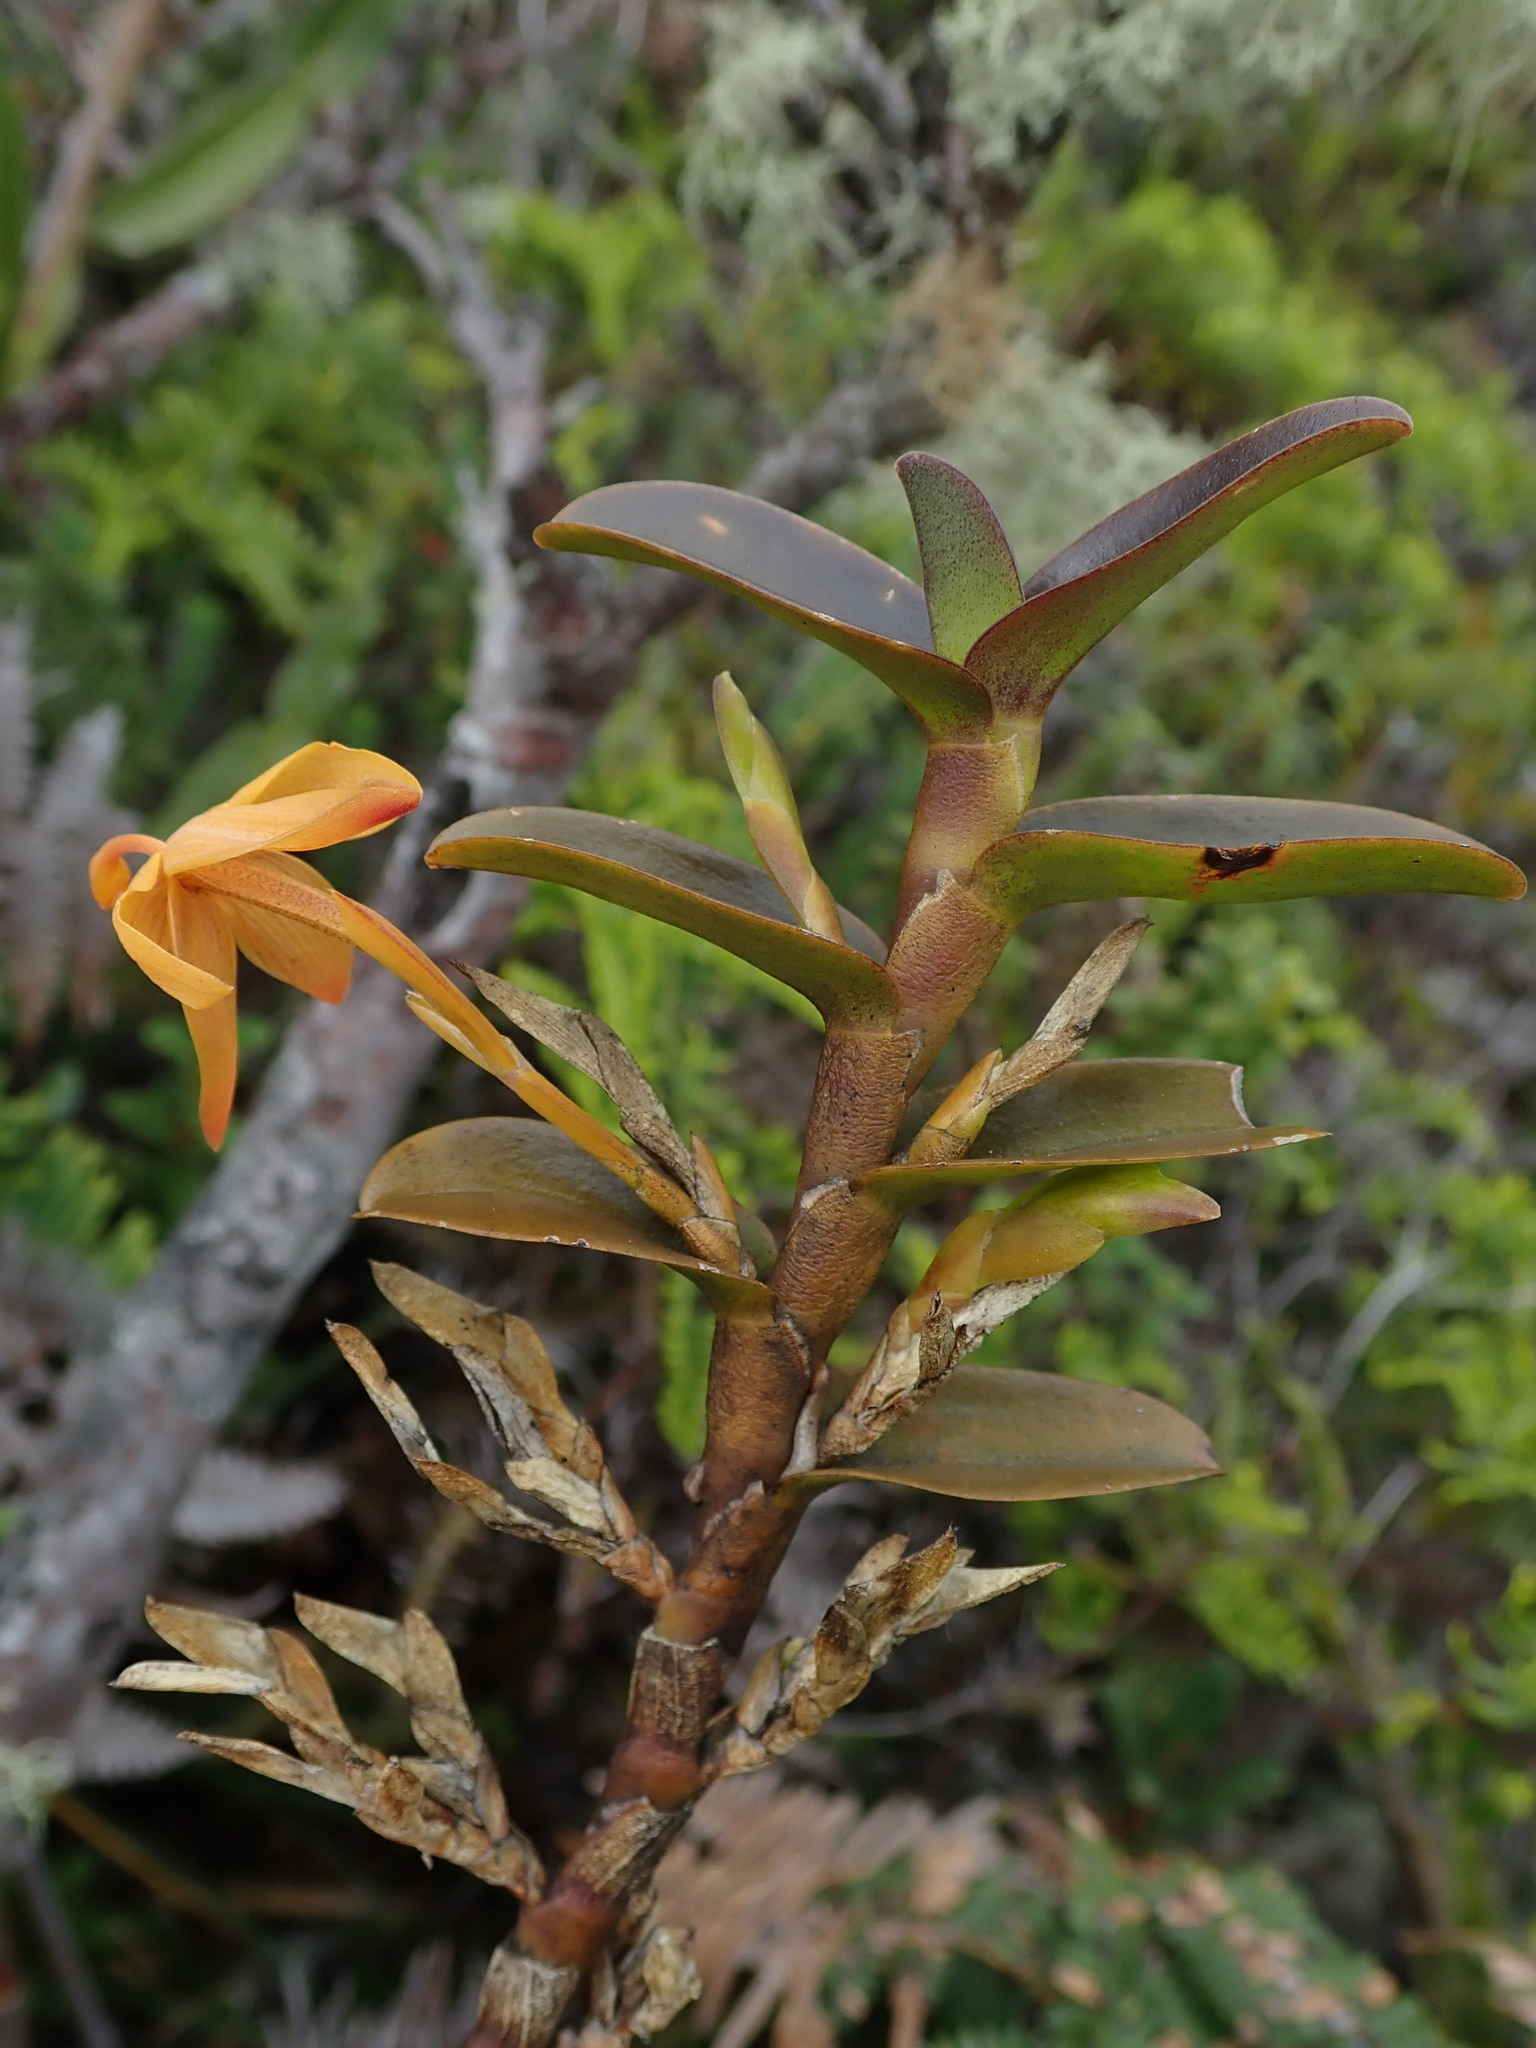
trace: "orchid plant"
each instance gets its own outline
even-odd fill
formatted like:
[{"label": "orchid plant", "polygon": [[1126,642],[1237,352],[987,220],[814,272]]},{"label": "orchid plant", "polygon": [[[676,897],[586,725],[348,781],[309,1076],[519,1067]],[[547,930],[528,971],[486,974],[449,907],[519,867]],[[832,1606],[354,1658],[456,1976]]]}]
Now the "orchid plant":
[{"label": "orchid plant", "polygon": [[[1150,1396],[1059,1374],[963,1364],[980,1339],[1113,1239],[1211,1219],[1216,1203],[1160,1168],[1322,1135],[1249,1123],[1234,1066],[1205,1060],[1075,1059],[1145,927],[1124,922],[1095,948],[1024,1045],[990,1051],[946,1091],[923,1082],[1022,918],[1045,906],[1152,897],[1224,905],[1386,890],[1519,896],[1524,878],[1498,854],[1443,826],[1350,804],[1221,796],[1110,796],[1029,809],[1048,704],[1073,665],[1144,597],[1279,493],[1409,432],[1398,407],[1362,397],[1305,407],[1233,442],[1108,518],[1023,581],[993,511],[967,477],[929,453],[898,463],[921,547],[923,587],[817,525],[722,488],[679,482],[617,484],[585,495],[537,533],[542,546],[656,564],[706,579],[849,654],[903,698],[929,749],[889,944],[835,902],[813,865],[775,744],[729,676],[714,684],[719,733],[761,867],[641,824],[563,808],[524,808],[468,817],[438,836],[428,863],[554,881],[703,937],[801,991],[826,1022],[798,1189],[781,1238],[734,1199],[704,1139],[683,1137],[628,1050],[601,1020],[474,970],[477,993],[517,1031],[588,1074],[613,1100],[621,1137],[562,1093],[462,989],[389,925],[334,891],[295,854],[377,829],[415,802],[415,784],[393,763],[338,747],[308,747],[166,841],[113,840],[93,868],[127,950],[187,1009],[203,1067],[203,1127],[218,1142],[233,1087],[234,952],[327,1000],[341,995],[352,945],[398,971],[422,1020],[535,1112],[454,1122],[410,1137],[379,1161],[361,1193],[361,1213],[508,1241],[561,1244],[666,1263],[699,1287],[715,1317],[703,1457],[681,1482],[697,1513],[686,1557],[666,1556],[625,1504],[593,1428],[570,1409],[534,1329],[395,1265],[374,1269],[387,1300],[454,1355],[498,1441],[510,1492],[446,1463],[371,1342],[345,1326],[334,1337],[418,1474],[493,1529],[597,1562],[654,1610],[637,1643],[626,1725],[585,1839],[553,1875],[514,1822],[442,1637],[422,1612],[392,1620],[299,1597],[298,1618],[316,1639],[405,1696],[421,1755],[387,1757],[349,1732],[312,1653],[288,1632],[152,1602],[150,1624],[189,1661],[135,1664],[123,1686],[256,1696],[292,1731],[293,1748],[193,1735],[202,1748],[349,1806],[373,1830],[462,1865],[522,1901],[516,1929],[491,1960],[471,2048],[605,2048],[658,2033],[695,1993],[686,1931],[655,1924],[651,1874],[707,1786],[785,1755],[857,1694],[902,1639],[1041,1577],[1052,1564],[978,1569],[950,1532],[915,1553],[895,1534],[860,1560],[811,1638],[771,1646],[726,1701],[731,1669],[808,1502],[852,1477],[974,1500],[1059,1499],[1190,1480],[1218,1469],[1200,1428]],[[907,1214],[997,1181],[1023,1190],[960,1221],[857,1371],[833,1371],[828,1352],[875,1282]]]}]

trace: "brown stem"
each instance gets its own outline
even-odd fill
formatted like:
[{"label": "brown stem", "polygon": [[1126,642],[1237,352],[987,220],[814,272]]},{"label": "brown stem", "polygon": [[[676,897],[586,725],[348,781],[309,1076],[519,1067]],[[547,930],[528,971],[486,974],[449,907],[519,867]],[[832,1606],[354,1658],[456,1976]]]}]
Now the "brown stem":
[{"label": "brown stem", "polygon": [[[719,1319],[711,1358],[706,1449],[698,1483],[699,1519],[690,1558],[639,1646],[626,1730],[606,1777],[604,1803],[579,1849],[542,1900],[525,1908],[517,1931],[521,1953],[541,1966],[584,1971],[595,1966],[652,1867],[652,1844],[672,1838],[702,1787],[701,1746],[731,1659],[739,1651],[804,1509],[802,1496],[778,1487],[814,1393],[826,1344],[867,1290],[895,1232],[890,1215],[850,1193],[848,1176],[887,1161],[895,1141],[917,1042],[907,1034],[827,1034],[806,1143],[809,1171],[833,1176],[823,1188],[811,1183],[772,1281],[780,1306],[774,1317]],[[525,2031],[502,2040],[535,2043],[547,2037]]]},{"label": "brown stem", "polygon": [[[828,1030],[808,1125],[800,1195],[788,1240],[770,1279],[778,1310],[772,1318],[720,1318],[711,1357],[705,1454],[698,1479],[699,1519],[690,1557],[640,1645],[626,1731],[607,1773],[604,1804],[578,1851],[542,1901],[524,1908],[517,1934],[522,1953],[543,1965],[589,1970],[612,1940],[634,1889],[649,1873],[644,1854],[626,1847],[631,1832],[678,1826],[703,1784],[699,1752],[732,1655],[739,1651],[804,1509],[804,1496],[778,1484],[796,1452],[797,1425],[809,1418],[827,1346],[873,1283],[896,1231],[896,1217],[849,1186],[852,1177],[889,1161],[923,1042],[917,1033]],[[609,1873],[609,1882],[595,1884],[593,1870]]]},{"label": "brown stem", "polygon": [[886,966],[903,999],[905,1022],[917,1036],[920,1049],[914,1060],[909,1085],[915,1088],[988,977],[1014,929],[1014,921],[957,882],[950,879],[922,900],[898,935]]},{"label": "brown stem", "polygon": [[903,872],[896,927],[899,932],[916,907],[946,873],[963,882],[986,847],[1015,830],[1028,802],[1038,771],[1041,737],[1039,721],[995,725],[989,735],[960,744],[930,746]]}]

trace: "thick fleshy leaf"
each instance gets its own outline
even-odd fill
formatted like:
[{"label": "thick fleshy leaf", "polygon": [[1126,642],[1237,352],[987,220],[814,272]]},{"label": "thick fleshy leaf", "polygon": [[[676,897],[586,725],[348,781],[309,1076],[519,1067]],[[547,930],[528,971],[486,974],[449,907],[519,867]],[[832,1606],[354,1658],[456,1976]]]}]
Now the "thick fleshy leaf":
[{"label": "thick fleshy leaf", "polygon": [[985,634],[968,653],[965,664],[1002,710],[1018,714],[1043,712],[1056,685],[1085,653],[1142,601],[1254,512],[1291,488],[1361,455],[1386,447],[1411,431],[1411,420],[1401,408],[1374,397],[1348,397],[1303,407],[1244,435],[1109,516],[1038,569],[1024,585],[1024,604]]},{"label": "thick fleshy leaf", "polygon": [[607,485],[574,501],[534,536],[547,549],[598,554],[672,568],[724,587],[851,656],[900,696],[935,735],[984,727],[989,711],[983,691],[959,666],[934,653],[924,594],[915,583],[859,547],[780,507],[718,486],[661,480]]},{"label": "thick fleshy leaf", "polygon": [[952,465],[929,453],[910,453],[898,459],[896,467],[911,509],[922,558],[925,596],[935,651],[962,665],[971,647],[986,631],[1022,603],[1023,593],[1014,557],[990,504],[976,485]]},{"label": "thick fleshy leaf", "polygon": [[967,1156],[932,1166],[891,1166],[865,1176],[856,1184],[902,1210],[950,1192],[1023,1173],[1064,1167],[1201,1158],[1265,1149],[1326,1135],[1307,1126],[1254,1127],[1242,1106],[1241,1068],[1224,1062],[1152,1058],[1079,1061],[992,1110]]},{"label": "thick fleshy leaf", "polygon": [[1190,795],[1101,797],[1058,803],[1027,814],[1016,832],[991,846],[977,863],[968,886],[985,901],[1015,919],[1054,903],[1091,901],[1130,896],[1239,903],[1349,894],[1428,892],[1515,898],[1524,893],[1525,879],[1511,862],[1460,832],[1403,814],[1355,805],[1297,799]]},{"label": "thick fleshy leaf", "polygon": [[471,1234],[530,1242],[551,1242],[687,1266],[698,1264],[681,1239],[617,1179],[558,1130],[533,1118],[479,1118],[439,1125],[400,1142],[382,1157],[368,1176],[359,1199],[359,1214],[450,1228]]},{"label": "thick fleshy leaf", "polygon": [[1177,1411],[1142,1392],[1062,1376],[1001,1368],[959,1366],[930,1398],[894,1425],[869,1449],[812,1477],[825,1482],[841,1476],[880,1479],[959,1498],[1010,1501],[1056,1499],[1112,1493],[1215,1475],[1220,1469],[1204,1432]]},{"label": "thick fleshy leaf", "polygon": [[527,807],[484,813],[462,820],[438,836],[425,856],[431,866],[495,870],[566,884],[705,938],[804,993],[830,1020],[844,1024],[887,1022],[896,1012],[896,994],[878,963],[885,955],[880,940],[847,911],[841,913],[850,944],[842,947],[802,929],[773,879],[756,866],[658,829],[593,813],[556,807]]},{"label": "thick fleshy leaf", "polygon": [[1108,1240],[1213,1220],[1220,1214],[1218,1205],[1201,1191],[1164,1176],[1155,1164],[1079,1166],[1037,1183],[1002,1210],[978,1210],[962,1222],[942,1244],[910,1300],[914,1311],[921,1312],[936,1293],[954,1310],[985,1288],[1058,1277],[1094,1255]]}]

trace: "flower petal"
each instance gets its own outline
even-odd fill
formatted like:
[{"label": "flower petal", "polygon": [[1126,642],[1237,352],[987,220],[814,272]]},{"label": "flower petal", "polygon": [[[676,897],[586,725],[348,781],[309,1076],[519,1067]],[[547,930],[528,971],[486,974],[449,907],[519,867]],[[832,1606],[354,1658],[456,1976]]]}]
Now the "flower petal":
[{"label": "flower petal", "polygon": [[376,833],[417,806],[421,792],[418,780],[385,756],[319,741],[300,750],[245,786],[234,798],[187,821],[166,842],[166,872],[179,873],[265,850],[307,851]]},{"label": "flower petal", "polygon": [[186,882],[171,880],[167,890],[167,905],[174,949],[178,959],[233,988],[237,970],[236,951],[226,905],[213,893]]},{"label": "flower petal", "polygon": [[238,1067],[237,1005],[234,989],[238,963],[228,904],[215,893],[173,879],[167,889],[169,920],[176,953],[182,962],[222,981],[227,991],[224,999],[211,1005],[183,1008],[198,1060],[200,1076],[199,1117],[205,1139],[215,1151],[222,1145],[232,1107]]},{"label": "flower petal", "polygon": [[264,853],[224,861],[198,875],[199,885],[223,898],[256,905],[321,933],[341,937],[344,933],[337,892],[321,874],[307,863],[286,854]]},{"label": "flower petal", "polygon": [[351,980],[352,946],[343,936],[318,930],[270,908],[225,896],[225,907],[239,951],[263,972],[327,1003],[338,1003],[345,997]]},{"label": "flower petal", "polygon": [[198,1061],[200,1077],[199,1122],[204,1136],[211,1149],[219,1150],[226,1132],[233,1102],[238,1065],[237,1003],[233,992],[220,1001],[202,1009],[183,1008]]},{"label": "flower petal", "polygon": [[344,792],[386,782],[420,800],[421,786],[409,772],[385,755],[332,742],[315,742],[300,748],[237,790],[229,801],[239,804],[252,804],[318,791]]},{"label": "flower petal", "polygon": [[179,958],[169,905],[170,885],[163,876],[159,853],[149,859],[117,901],[113,911],[114,928],[126,952],[154,983],[190,1009],[204,1009],[233,994],[234,956],[232,944],[228,954],[230,971],[226,977],[212,971],[199,960],[189,961]]},{"label": "flower petal", "polygon": [[102,909],[112,909],[129,885],[134,875],[123,856],[131,851],[151,855],[161,851],[164,842],[145,834],[130,832],[117,835],[104,843],[91,858],[88,869],[90,885],[94,899]]}]

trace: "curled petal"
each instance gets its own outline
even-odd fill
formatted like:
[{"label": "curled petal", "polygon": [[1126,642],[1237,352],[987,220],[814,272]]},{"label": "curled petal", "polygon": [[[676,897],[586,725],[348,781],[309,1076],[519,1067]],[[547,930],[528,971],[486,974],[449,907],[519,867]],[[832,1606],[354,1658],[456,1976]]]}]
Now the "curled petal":
[{"label": "curled petal", "polygon": [[419,801],[421,784],[405,769],[385,755],[332,742],[313,742],[299,749],[237,790],[230,801],[237,804],[253,804],[320,791],[342,794],[382,784],[390,785]]},{"label": "curled petal", "polygon": [[114,929],[128,954],[156,984],[190,1010],[208,1008],[233,994],[233,946],[229,948],[230,973],[222,975],[200,961],[180,958],[169,905],[169,886],[162,873],[160,855],[155,853],[133,879],[113,908]]},{"label": "curled petal", "polygon": [[105,842],[91,858],[88,872],[93,898],[102,909],[112,909],[130,885],[133,876],[123,856],[133,852],[153,855],[161,851],[163,842],[146,834],[132,832],[118,835]]},{"label": "curled petal", "polygon": [[257,852],[312,850],[373,834],[416,807],[421,793],[417,779],[384,756],[318,741],[300,750],[244,787],[234,798],[189,820],[166,841],[166,871],[180,873]]}]

